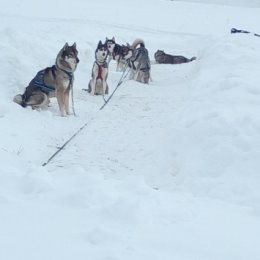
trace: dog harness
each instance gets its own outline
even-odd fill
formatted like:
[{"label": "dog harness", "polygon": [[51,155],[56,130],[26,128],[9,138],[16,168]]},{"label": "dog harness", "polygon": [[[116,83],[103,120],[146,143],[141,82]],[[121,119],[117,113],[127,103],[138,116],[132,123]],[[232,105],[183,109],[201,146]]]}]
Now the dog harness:
[{"label": "dog harness", "polygon": [[[44,93],[48,95],[50,92],[55,91],[55,88],[53,86],[49,85],[47,85],[44,81],[44,76],[47,72],[47,71],[51,70],[53,75],[56,75],[57,65],[53,65],[52,67],[47,67],[46,69],[39,71],[36,75],[31,81],[22,96],[23,103],[22,106],[26,106],[26,100],[31,96],[34,91],[39,90]],[[58,68],[68,75],[70,83],[69,82],[69,87],[71,87],[74,79],[74,74],[71,72],[66,71],[60,68]]]},{"label": "dog harness", "polygon": [[[36,75],[31,81],[29,84],[29,86],[34,87],[41,90],[43,92],[47,94],[48,93],[55,90],[55,88],[44,83],[44,76],[46,69],[39,71]],[[55,66],[53,66],[52,68],[51,66],[52,71],[53,71]]]},{"label": "dog harness", "polygon": [[[57,65],[53,65],[52,67],[49,67],[43,70],[39,71],[36,75],[31,81],[29,84],[30,87],[36,88],[47,94],[50,92],[55,90],[54,86],[48,85],[44,82],[44,76],[47,70],[52,70],[52,73],[55,75],[57,69]],[[73,73],[66,71],[60,68],[59,69],[66,73],[69,77],[70,85],[71,87],[72,80],[73,82],[74,77]]]},{"label": "dog harness", "polygon": [[[135,70],[147,71],[151,69],[150,64],[148,52],[142,44],[141,47],[136,49],[135,53],[134,54],[129,60],[129,66]],[[141,56],[145,57],[145,63],[139,63],[137,67],[136,67],[134,63],[138,60],[140,56],[143,57]]]},{"label": "dog harness", "polygon": [[98,74],[96,79],[99,80],[97,79],[103,80],[102,76],[103,68],[107,68],[107,63],[106,62],[102,64],[100,64],[96,62],[96,63],[98,67]]}]

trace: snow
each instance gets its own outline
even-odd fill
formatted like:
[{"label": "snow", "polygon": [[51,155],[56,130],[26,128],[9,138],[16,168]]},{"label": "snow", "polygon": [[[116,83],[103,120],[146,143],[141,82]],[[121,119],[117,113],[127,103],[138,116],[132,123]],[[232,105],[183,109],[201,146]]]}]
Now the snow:
[{"label": "snow", "polygon": [[[92,2],[80,0],[72,2],[67,0],[35,2],[23,0],[13,0],[2,2],[0,30],[1,37],[0,52],[2,63],[0,78],[0,123],[1,127],[0,146],[0,259],[9,260],[84,259],[101,260],[138,259],[189,260],[260,260],[259,240],[260,236],[260,163],[260,89],[259,67],[260,63],[260,38],[249,34],[229,34],[232,27],[248,30],[259,34],[260,12],[260,1],[205,1],[181,1],[151,0],[122,2],[118,0]],[[102,111],[98,110],[103,104],[102,97],[89,95],[81,89],[86,88],[89,81],[97,42],[114,36],[120,45],[140,37],[144,39],[152,62],[152,81],[149,85],[127,80],[120,86],[111,100]],[[56,100],[52,99],[51,108],[39,111],[22,108],[12,102],[14,95],[21,93],[38,70],[53,65],[57,54],[65,42],[77,44],[80,62],[75,74],[74,97],[77,116],[60,117]],[[157,49],[188,57],[196,56],[197,60],[187,64],[173,65],[155,64],[153,54]],[[116,63],[111,61],[108,80],[111,94],[121,76],[121,72],[116,72]],[[42,166],[60,147],[83,126],[78,135],[46,166]]]}]

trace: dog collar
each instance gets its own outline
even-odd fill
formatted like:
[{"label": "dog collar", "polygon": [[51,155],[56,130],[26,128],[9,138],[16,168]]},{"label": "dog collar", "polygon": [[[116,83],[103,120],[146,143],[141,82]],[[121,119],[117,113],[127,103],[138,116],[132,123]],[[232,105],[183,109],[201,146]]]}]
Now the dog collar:
[{"label": "dog collar", "polygon": [[72,80],[74,76],[74,73],[72,72],[67,71],[61,68],[56,64],[56,66],[55,64],[56,68],[62,71],[69,76],[70,80]]}]

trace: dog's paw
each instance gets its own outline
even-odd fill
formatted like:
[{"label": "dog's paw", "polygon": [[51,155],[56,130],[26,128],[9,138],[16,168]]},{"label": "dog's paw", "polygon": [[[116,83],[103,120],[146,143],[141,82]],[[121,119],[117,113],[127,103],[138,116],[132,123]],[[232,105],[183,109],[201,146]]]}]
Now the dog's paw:
[{"label": "dog's paw", "polygon": [[68,116],[66,112],[60,112],[61,117],[67,117]]}]

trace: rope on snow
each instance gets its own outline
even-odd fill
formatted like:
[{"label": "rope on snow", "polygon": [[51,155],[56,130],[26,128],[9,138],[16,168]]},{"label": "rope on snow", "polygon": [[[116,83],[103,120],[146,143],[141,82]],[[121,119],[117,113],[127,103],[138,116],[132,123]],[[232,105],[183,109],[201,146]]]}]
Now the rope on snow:
[{"label": "rope on snow", "polygon": [[[42,164],[43,168],[44,167],[51,162],[54,157],[64,149],[69,142],[73,139],[93,120],[94,120],[94,117],[93,117],[81,127],[60,147],[58,149],[47,161]],[[130,70],[129,68],[127,72],[127,64],[124,69],[121,77],[114,90],[107,100],[106,101],[103,95],[103,97],[105,102],[104,103],[99,109],[100,112],[108,103],[112,98],[114,94],[119,87],[124,81]],[[73,105],[73,109],[74,111],[74,103]],[[75,111],[74,112],[73,110],[74,114],[75,116]]]}]

